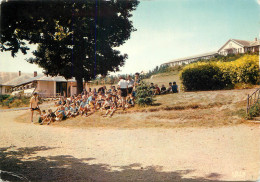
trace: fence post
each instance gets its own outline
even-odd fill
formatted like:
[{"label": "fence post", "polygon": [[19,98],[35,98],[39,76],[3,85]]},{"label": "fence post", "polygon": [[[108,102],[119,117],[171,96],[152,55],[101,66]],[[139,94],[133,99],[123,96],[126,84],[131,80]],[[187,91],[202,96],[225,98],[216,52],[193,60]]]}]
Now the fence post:
[{"label": "fence post", "polygon": [[246,112],[248,115],[249,110],[249,106],[250,108],[249,103],[249,95],[248,93],[247,104],[247,108]]}]

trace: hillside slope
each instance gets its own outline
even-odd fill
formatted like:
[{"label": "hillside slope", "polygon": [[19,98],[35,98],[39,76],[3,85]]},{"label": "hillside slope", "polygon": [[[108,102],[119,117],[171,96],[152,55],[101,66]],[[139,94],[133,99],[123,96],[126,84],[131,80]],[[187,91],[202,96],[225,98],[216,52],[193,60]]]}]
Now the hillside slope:
[{"label": "hillside slope", "polygon": [[163,84],[167,87],[169,83],[170,82],[174,82],[174,81],[178,84],[176,85],[181,85],[181,81],[179,77],[179,71],[172,71],[170,72],[162,73],[154,75],[150,78],[148,79],[144,79],[144,81],[151,83],[158,84],[159,88]]}]

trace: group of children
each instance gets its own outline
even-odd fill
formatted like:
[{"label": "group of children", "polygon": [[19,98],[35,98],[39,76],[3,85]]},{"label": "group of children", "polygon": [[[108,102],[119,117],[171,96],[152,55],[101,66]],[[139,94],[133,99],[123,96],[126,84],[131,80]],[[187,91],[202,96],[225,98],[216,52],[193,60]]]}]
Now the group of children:
[{"label": "group of children", "polygon": [[95,88],[92,92],[90,88],[89,91],[84,90],[81,94],[72,96],[67,98],[61,96],[55,104],[57,108],[54,112],[49,108],[48,111],[42,110],[41,114],[39,118],[39,123],[42,124],[46,123],[49,124],[55,121],[60,121],[71,117],[75,117],[79,115],[87,117],[94,113],[98,111],[102,112],[104,117],[108,116],[111,117],[118,108],[124,108],[122,109],[133,107],[135,103],[135,97],[133,92],[127,94],[126,101],[124,105],[121,90],[116,88],[115,86],[111,86],[111,87],[108,91],[104,85],[103,87],[99,88],[99,92],[97,93]]},{"label": "group of children", "polygon": [[[35,93],[30,102],[32,114],[31,119],[33,122],[33,112],[36,111],[40,112],[39,123],[41,124],[45,123],[50,124],[51,122],[64,120],[65,118],[75,117],[79,115],[84,116],[89,116],[97,111],[102,112],[104,117],[108,116],[111,117],[117,109],[124,109],[132,107],[135,105],[135,92],[136,88],[140,83],[139,73],[136,73],[134,81],[129,75],[127,79],[121,77],[117,87],[112,85],[110,89],[105,88],[107,86],[103,86],[98,89],[93,89],[84,90],[81,94],[72,96],[67,98],[61,96],[55,104],[57,108],[54,112],[50,109],[46,112],[45,110],[41,111],[38,106],[37,93]],[[176,82],[170,83],[167,89],[163,84],[161,90],[156,83],[155,87],[152,82],[150,87],[153,95],[157,95],[169,93],[178,93],[178,87]]]},{"label": "group of children", "polygon": [[175,81],[173,82],[169,82],[169,87],[168,85],[167,89],[163,83],[160,89],[159,87],[156,83],[155,86],[152,82],[150,85],[150,88],[152,91],[154,95],[158,95],[170,93],[178,93],[179,91],[178,86]]}]

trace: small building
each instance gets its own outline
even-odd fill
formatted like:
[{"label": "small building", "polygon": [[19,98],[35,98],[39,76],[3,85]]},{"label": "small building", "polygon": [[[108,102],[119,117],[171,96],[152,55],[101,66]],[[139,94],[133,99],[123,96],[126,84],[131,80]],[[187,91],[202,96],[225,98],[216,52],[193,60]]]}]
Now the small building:
[{"label": "small building", "polygon": [[174,66],[178,65],[189,64],[195,61],[209,59],[214,57],[218,55],[221,55],[226,56],[230,54],[236,54],[252,52],[257,52],[259,53],[260,42],[256,37],[254,41],[241,40],[235,39],[231,39],[226,42],[218,51],[211,52],[198,55],[191,56],[177,59],[172,60],[169,62],[163,64],[160,66]]},{"label": "small building", "polygon": [[[40,96],[44,98],[49,97],[66,96],[70,96],[76,94],[77,88],[76,80],[72,79],[66,80],[64,77],[60,76],[53,77],[44,75],[37,75],[37,71],[32,74],[21,74],[21,72],[19,72],[18,76],[8,81],[1,84],[1,88],[2,92],[0,94],[8,94],[17,95],[19,94],[30,95],[34,92],[37,92]],[[4,89],[8,89],[8,91],[3,91]]]}]

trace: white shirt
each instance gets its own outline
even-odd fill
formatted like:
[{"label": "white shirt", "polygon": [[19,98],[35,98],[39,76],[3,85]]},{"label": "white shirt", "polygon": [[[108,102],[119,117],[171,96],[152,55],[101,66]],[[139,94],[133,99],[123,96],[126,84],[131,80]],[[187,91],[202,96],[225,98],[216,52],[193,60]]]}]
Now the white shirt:
[{"label": "white shirt", "polygon": [[30,100],[30,102],[32,106],[30,107],[35,108],[38,106],[38,101],[39,103],[38,97],[34,97],[34,95]]},{"label": "white shirt", "polygon": [[118,84],[118,85],[121,89],[125,89],[128,88],[128,84],[126,80],[122,79],[121,79]]},{"label": "white shirt", "polygon": [[134,81],[135,80],[131,79],[127,81],[128,83],[128,87],[133,87],[134,85]]}]

